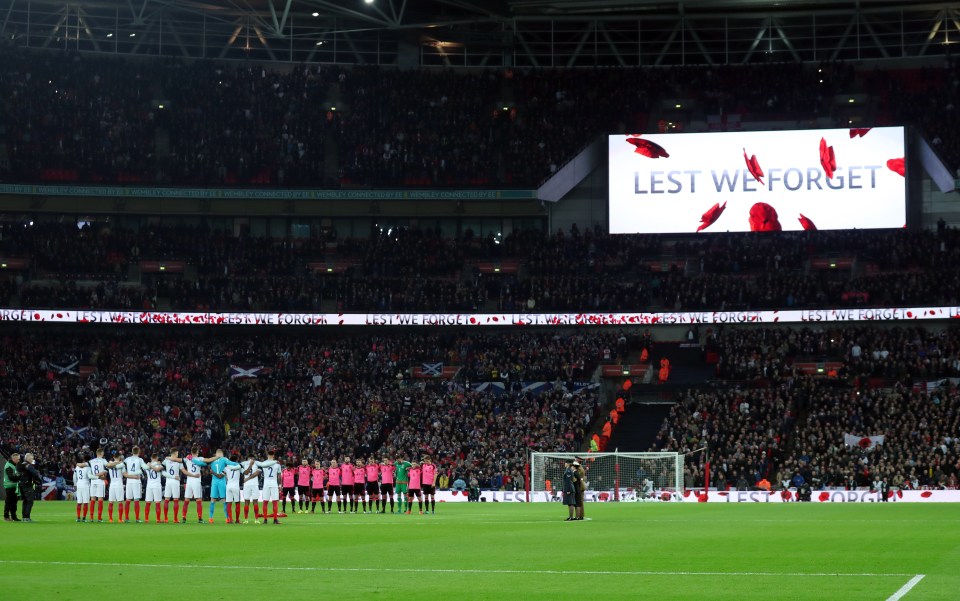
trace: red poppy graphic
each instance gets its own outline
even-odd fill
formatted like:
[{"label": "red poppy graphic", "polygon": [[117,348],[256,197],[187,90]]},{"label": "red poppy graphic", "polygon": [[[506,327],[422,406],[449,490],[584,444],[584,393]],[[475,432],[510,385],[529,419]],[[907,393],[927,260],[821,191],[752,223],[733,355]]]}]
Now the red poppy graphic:
[{"label": "red poppy graphic", "polygon": [[920,496],[923,498],[929,498],[934,494],[930,491],[923,491]]},{"label": "red poppy graphic", "polygon": [[825,138],[821,138],[819,149],[820,157],[820,162],[828,178],[832,179],[835,171],[836,171],[836,161],[833,146],[828,146]]},{"label": "red poppy graphic", "polygon": [[849,133],[850,138],[859,137],[863,137],[873,128],[850,128]]},{"label": "red poppy graphic", "polygon": [[820,502],[824,502],[828,501],[830,497],[830,493],[825,491],[824,491],[819,494],[818,499]]},{"label": "red poppy graphic", "polygon": [[668,158],[669,155],[664,148],[657,144],[648,140],[638,137],[630,137],[625,141],[635,146],[635,152],[649,158]]},{"label": "red poppy graphic", "polygon": [[816,225],[807,217],[802,214],[801,213],[798,219],[804,231],[816,231],[817,229]]},{"label": "red poppy graphic", "polygon": [[896,158],[888,160],[886,164],[889,169],[905,177],[905,158]]},{"label": "red poppy graphic", "polygon": [[696,231],[699,232],[716,222],[726,208],[727,202],[725,201],[722,206],[718,203],[716,203],[707,211],[701,216],[701,224]]},{"label": "red poppy graphic", "polygon": [[782,227],[778,220],[778,215],[775,209],[771,205],[761,202],[757,202],[751,208],[749,214],[749,222],[751,231],[782,231]]},{"label": "red poppy graphic", "polygon": [[749,171],[758,182],[762,184],[764,183],[762,179],[764,177],[764,173],[755,154],[749,157],[744,147],[743,151],[743,155]]}]

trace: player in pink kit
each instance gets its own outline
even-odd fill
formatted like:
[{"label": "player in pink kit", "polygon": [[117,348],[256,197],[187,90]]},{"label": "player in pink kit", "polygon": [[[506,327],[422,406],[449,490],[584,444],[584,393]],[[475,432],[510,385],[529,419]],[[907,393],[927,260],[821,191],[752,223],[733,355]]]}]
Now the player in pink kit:
[{"label": "player in pink kit", "polygon": [[419,513],[423,515],[423,499],[421,491],[421,484],[422,470],[419,463],[413,462],[409,471],[408,500],[408,508],[405,514],[411,514],[412,510],[412,502],[415,495],[417,497],[419,506]]},{"label": "player in pink kit", "polygon": [[379,485],[378,481],[379,475],[379,467],[374,458],[370,457],[367,462],[365,467],[366,475],[366,490],[370,505],[370,509],[369,513],[374,513],[374,503],[376,503],[376,509],[378,513],[380,508]]},{"label": "player in pink kit", "polygon": [[326,477],[326,471],[319,460],[315,460],[313,469],[311,471],[311,481],[312,505],[310,513],[315,513],[316,507],[319,501],[322,513],[326,513],[323,502],[324,496],[324,484]]},{"label": "player in pink kit", "polygon": [[297,513],[307,513],[310,501],[310,487],[312,470],[307,459],[303,458],[300,465],[297,469],[297,488],[299,499]]},{"label": "player in pink kit", "polygon": [[282,510],[285,514],[286,510],[287,497],[289,494],[291,505],[295,507],[295,501],[294,497],[295,489],[296,469],[292,464],[282,470],[282,491],[281,496],[282,506]]},{"label": "player in pink kit", "polygon": [[394,478],[396,468],[394,464],[388,457],[384,456],[379,467],[381,480],[380,489],[380,496],[381,502],[380,513],[385,513],[386,509],[387,497],[389,497],[390,509],[391,515],[394,511],[394,487],[395,483]]},{"label": "player in pink kit", "polygon": [[352,513],[357,513],[360,505],[362,501],[364,514],[366,513],[367,503],[365,495],[366,472],[365,471],[363,459],[358,459],[353,469],[354,475],[353,500]]},{"label": "player in pink kit", "polygon": [[332,510],[333,497],[336,496],[337,498],[338,513],[342,513],[342,507],[343,499],[341,493],[341,469],[335,460],[331,460],[327,474],[328,478],[327,487],[327,512],[331,514]]},{"label": "player in pink kit", "polygon": [[353,505],[354,468],[351,462],[350,457],[345,457],[341,467],[341,493],[344,498],[344,511],[350,513]]},{"label": "player in pink kit", "polygon": [[423,493],[427,507],[426,514],[435,513],[436,471],[436,466],[431,462],[431,458],[427,454],[424,458],[422,466],[422,487]]}]

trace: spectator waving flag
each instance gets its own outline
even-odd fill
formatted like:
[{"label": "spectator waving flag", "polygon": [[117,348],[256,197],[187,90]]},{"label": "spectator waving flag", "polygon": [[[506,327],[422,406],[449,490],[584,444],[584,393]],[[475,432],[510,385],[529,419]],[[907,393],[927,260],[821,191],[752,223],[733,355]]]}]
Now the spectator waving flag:
[{"label": "spectator waving flag", "polygon": [[57,372],[58,375],[62,375],[66,374],[71,375],[80,375],[76,368],[78,367],[80,361],[74,361],[74,362],[64,366],[57,365],[53,363],[49,363],[49,367]]},{"label": "spectator waving flag", "polygon": [[874,448],[878,445],[884,445],[885,435],[859,436],[847,433],[844,433],[844,444],[849,447],[858,447],[864,450],[870,450]]}]

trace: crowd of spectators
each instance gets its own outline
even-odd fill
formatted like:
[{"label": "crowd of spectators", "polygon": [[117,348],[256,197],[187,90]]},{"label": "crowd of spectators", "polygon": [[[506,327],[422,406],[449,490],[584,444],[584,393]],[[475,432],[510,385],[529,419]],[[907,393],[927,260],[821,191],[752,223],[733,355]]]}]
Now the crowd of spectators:
[{"label": "crowd of spectators", "polygon": [[[960,304],[960,232],[947,227],[937,231],[854,231],[786,233],[771,236],[716,235],[706,239],[693,236],[608,235],[596,229],[545,234],[531,230],[483,238],[469,234],[446,238],[433,230],[372,231],[368,237],[338,239],[332,230],[313,237],[258,237],[195,226],[148,226],[135,230],[101,224],[78,227],[72,222],[0,225],[0,256],[25,260],[17,282],[7,281],[2,299],[21,307],[103,308],[112,309],[167,307],[180,310],[450,312],[484,311],[525,312],[551,311],[728,310],[865,307],[950,306]],[[145,273],[130,270],[142,261],[178,261],[191,270]],[[509,273],[481,273],[479,265],[511,262],[518,267]]]},{"label": "crowd of spectators", "polygon": [[[656,438],[653,448],[686,452],[708,445],[713,469],[712,486],[751,488],[764,478],[779,487],[796,479],[820,486],[872,487],[880,480],[895,488],[956,486],[960,463],[960,392],[955,381],[960,375],[960,330],[927,330],[919,328],[840,327],[811,329],[728,329],[709,333],[703,343],[718,354],[717,379],[710,388],[691,390],[681,395]],[[704,461],[695,459],[687,468],[688,485],[704,485]],[[811,362],[843,364],[834,374],[797,370],[797,364]],[[871,436],[884,436],[884,443],[872,446],[860,442]]]},{"label": "crowd of spectators", "polygon": [[[495,337],[473,334],[389,334],[324,337],[302,335],[278,336],[135,335],[117,330],[106,334],[5,334],[0,354],[0,421],[3,425],[3,443],[35,451],[50,470],[68,468],[82,448],[141,446],[159,451],[198,444],[207,452],[217,446],[261,455],[274,448],[289,462],[306,455],[323,459],[405,453],[413,457],[430,453],[451,482],[458,476],[522,489],[524,464],[530,450],[579,450],[599,405],[597,390],[586,389],[570,392],[567,384],[600,362],[607,337],[519,333]],[[468,378],[510,382],[510,378],[541,378],[563,384],[541,394],[515,386],[478,391],[469,386]],[[462,366],[463,375],[454,380],[417,378],[414,368],[438,362]],[[230,371],[232,364],[256,371],[257,379],[236,379]],[[567,369],[574,356],[583,362],[578,369]]]},{"label": "crowd of spectators", "polygon": [[1,168],[0,177],[18,181],[200,185],[309,186],[536,186],[599,135],[650,131],[649,115],[666,100],[681,99],[693,105],[678,120],[735,114],[747,119],[800,121],[833,116],[842,127],[848,123],[835,112],[833,95],[855,88],[871,88],[890,122],[919,124],[956,167],[956,143],[947,132],[954,121],[955,77],[930,76],[922,90],[903,84],[904,79],[874,71],[857,72],[848,64],[799,65],[795,64],[653,68],[410,70],[374,66],[225,64],[167,58],[141,60],[2,48],[0,87],[7,101],[0,110],[0,133],[7,146],[8,164]]}]

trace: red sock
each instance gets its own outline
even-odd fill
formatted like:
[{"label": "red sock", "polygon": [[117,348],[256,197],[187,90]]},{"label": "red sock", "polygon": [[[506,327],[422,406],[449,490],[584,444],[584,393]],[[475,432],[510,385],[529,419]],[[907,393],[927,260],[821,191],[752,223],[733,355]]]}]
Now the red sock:
[{"label": "red sock", "polygon": [[77,519],[80,519],[81,517],[81,504],[77,504],[76,509],[76,513]]},{"label": "red sock", "polygon": [[234,510],[235,514],[235,521],[239,521],[240,515],[240,504],[236,503],[234,507],[236,508]]},{"label": "red sock", "polygon": [[125,517],[121,518],[124,519],[129,520],[130,512],[130,503],[132,503],[128,500],[124,503],[123,513]]},{"label": "red sock", "polygon": [[199,519],[202,519],[202,500],[198,498],[196,502],[197,506],[197,515]]},{"label": "red sock", "polygon": [[[169,499],[165,499],[164,502],[163,507],[163,511],[164,519],[166,522],[169,518]],[[175,516],[176,514],[176,508],[175,510]]]},{"label": "red sock", "polygon": [[111,501],[108,506],[108,515],[110,520],[112,521],[113,517],[113,513],[114,505]]},{"label": "red sock", "polygon": [[262,504],[262,514],[265,521],[267,518],[267,503],[265,500]]},{"label": "red sock", "polygon": [[140,504],[139,500],[138,500],[134,502],[135,517],[138,522],[140,518]]},{"label": "red sock", "polygon": [[103,512],[103,505],[104,503],[102,498],[98,500],[98,520],[102,520]]},{"label": "red sock", "polygon": [[[145,519],[146,522],[149,522],[151,506],[151,502],[146,502]],[[139,519],[139,507],[137,507],[138,516],[137,516]]]},{"label": "red sock", "polygon": [[274,518],[275,520],[279,518],[279,510],[278,512],[279,502],[277,501],[273,501]]},{"label": "red sock", "polygon": [[259,511],[259,506],[257,502],[253,502],[253,509],[255,517],[255,519],[259,519],[260,515],[258,509]]},{"label": "red sock", "polygon": [[161,504],[158,502],[156,505],[156,512],[155,510],[156,516],[156,521],[158,522],[160,521],[161,509]]},{"label": "red sock", "polygon": [[231,510],[232,508],[231,503],[225,501],[226,517],[227,521],[230,521],[232,516]]},{"label": "red sock", "polygon": [[179,511],[179,501],[178,499],[174,499],[174,520],[175,522]]},{"label": "red sock", "polygon": [[89,503],[89,515],[92,521],[94,514],[94,510],[96,501],[95,499],[91,499]]},{"label": "red sock", "polygon": [[244,510],[244,516],[245,520],[249,518],[250,502],[249,504],[249,501],[245,503]]},{"label": "red sock", "polygon": [[82,517],[85,518],[87,517],[88,513],[88,508],[87,504],[84,504],[80,507],[82,507]]}]

